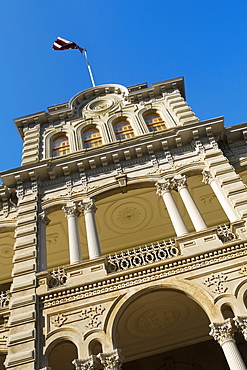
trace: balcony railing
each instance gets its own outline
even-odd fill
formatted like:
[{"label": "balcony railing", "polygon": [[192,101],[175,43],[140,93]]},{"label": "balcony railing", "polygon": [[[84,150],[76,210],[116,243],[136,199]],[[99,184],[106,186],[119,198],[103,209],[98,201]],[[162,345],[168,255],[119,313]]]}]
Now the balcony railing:
[{"label": "balcony railing", "polygon": [[120,271],[143,266],[149,264],[165,260],[174,257],[178,256],[180,253],[179,249],[175,245],[175,240],[170,240],[166,241],[159,242],[130,250],[112,255],[108,256],[108,272],[113,272]]}]

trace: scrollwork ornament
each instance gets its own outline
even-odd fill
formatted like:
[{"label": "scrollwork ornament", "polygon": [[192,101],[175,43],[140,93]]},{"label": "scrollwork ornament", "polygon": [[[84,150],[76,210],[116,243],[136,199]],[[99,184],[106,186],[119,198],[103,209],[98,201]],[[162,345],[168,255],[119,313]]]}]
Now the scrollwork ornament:
[{"label": "scrollwork ornament", "polygon": [[184,175],[178,175],[174,177],[172,181],[173,187],[179,191],[180,190],[187,187],[186,176]]},{"label": "scrollwork ornament", "polygon": [[57,316],[52,318],[51,321],[54,326],[58,327],[62,326],[67,319],[63,314],[58,314]]},{"label": "scrollwork ornament", "polygon": [[102,365],[104,366],[104,370],[120,370],[122,366],[123,356],[120,354],[121,350],[119,349],[115,349],[112,353],[108,354],[101,353],[96,356],[100,359]]},{"label": "scrollwork ornament", "polygon": [[215,293],[221,294],[226,292],[228,289],[228,287],[225,287],[224,284],[228,279],[228,276],[224,274],[217,274],[219,275],[212,274],[211,276],[204,280],[203,284],[207,286],[208,287],[212,287],[213,289],[212,291]]},{"label": "scrollwork ornament", "polygon": [[209,184],[213,179],[213,178],[209,171],[205,169],[202,171],[203,178],[202,181],[203,182],[206,184]]},{"label": "scrollwork ornament", "polygon": [[166,192],[169,192],[171,189],[171,184],[170,180],[166,179],[162,179],[157,182],[156,181],[155,187],[156,185],[157,189],[156,193],[161,196]]},{"label": "scrollwork ornament", "polygon": [[230,341],[235,342],[234,335],[232,320],[232,319],[229,318],[222,323],[212,323],[208,326],[212,329],[211,330],[209,334],[210,335],[222,346],[225,342]]},{"label": "scrollwork ornament", "polygon": [[87,198],[83,200],[80,204],[84,212],[84,214],[88,213],[89,212],[95,213],[97,209],[95,205],[94,204],[94,200],[90,198]]},{"label": "scrollwork ornament", "polygon": [[76,359],[72,362],[75,366],[76,370],[95,370],[102,369],[99,359],[94,355],[91,355],[89,358],[84,360]]},{"label": "scrollwork ornament", "polygon": [[63,209],[67,218],[72,216],[79,217],[80,213],[78,209],[76,204],[71,204],[73,205],[68,205],[63,207]]},{"label": "scrollwork ornament", "polygon": [[235,317],[233,320],[237,328],[243,335],[245,340],[247,341],[247,317],[243,317],[237,316],[239,317]]}]

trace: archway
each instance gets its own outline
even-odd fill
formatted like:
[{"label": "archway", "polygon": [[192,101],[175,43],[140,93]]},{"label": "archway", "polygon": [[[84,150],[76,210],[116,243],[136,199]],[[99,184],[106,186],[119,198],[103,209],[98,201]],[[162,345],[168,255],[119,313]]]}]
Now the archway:
[{"label": "archway", "polygon": [[48,366],[53,370],[75,370],[75,366],[72,363],[73,360],[78,358],[77,349],[75,345],[70,341],[66,340],[61,340],[52,348],[50,353],[48,357]]},{"label": "archway", "polygon": [[210,370],[213,368],[228,369],[226,361],[220,346],[209,336],[209,319],[201,307],[194,301],[180,291],[164,289],[159,288],[151,291],[146,291],[126,306],[120,317],[116,326],[116,347],[122,349],[122,354],[125,358],[123,366],[123,370],[150,370],[178,370],[182,369],[205,370]]}]

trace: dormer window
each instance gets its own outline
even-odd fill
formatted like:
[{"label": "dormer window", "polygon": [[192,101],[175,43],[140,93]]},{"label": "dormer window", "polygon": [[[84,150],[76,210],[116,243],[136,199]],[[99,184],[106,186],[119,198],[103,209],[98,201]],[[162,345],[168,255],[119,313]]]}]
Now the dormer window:
[{"label": "dormer window", "polygon": [[95,128],[93,129],[88,130],[83,133],[83,144],[84,148],[90,148],[102,145],[102,139],[100,133],[98,129]]},{"label": "dormer window", "polygon": [[114,129],[117,141],[118,140],[128,139],[135,136],[134,133],[133,129],[129,121],[128,120],[124,120],[114,124]]},{"label": "dormer window", "polygon": [[67,136],[63,134],[63,135],[60,136],[55,138],[52,142],[52,157],[56,157],[64,155],[69,153],[70,151],[69,141]]},{"label": "dormer window", "polygon": [[166,129],[166,126],[164,121],[160,115],[160,114],[156,113],[151,113],[144,116],[144,119],[150,132],[153,132],[162,130]]}]

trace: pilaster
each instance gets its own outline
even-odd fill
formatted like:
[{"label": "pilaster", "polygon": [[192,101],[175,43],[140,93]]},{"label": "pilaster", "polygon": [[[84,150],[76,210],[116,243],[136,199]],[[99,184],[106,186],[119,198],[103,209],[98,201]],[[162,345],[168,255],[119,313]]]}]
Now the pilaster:
[{"label": "pilaster", "polygon": [[39,146],[40,140],[40,126],[41,125],[37,124],[32,128],[25,128],[24,131],[24,140],[22,156],[22,165],[28,164],[39,161],[39,150],[40,144]]},{"label": "pilaster", "polygon": [[36,315],[36,300],[35,296],[36,278],[36,256],[37,234],[37,222],[38,200],[37,192],[30,191],[27,195],[23,195],[19,200],[18,207],[18,220],[15,235],[16,241],[14,247],[14,256],[13,261],[14,265],[12,273],[13,279],[11,290],[11,296],[10,307],[11,311],[9,320],[10,334],[7,341],[8,353],[5,364],[6,369],[30,370],[34,370],[35,352],[36,324],[35,325]]}]

